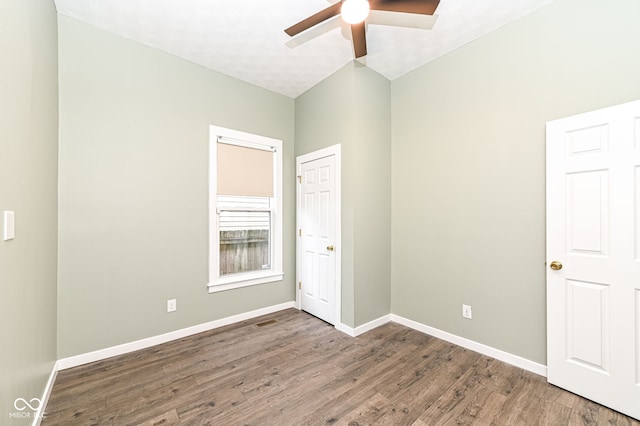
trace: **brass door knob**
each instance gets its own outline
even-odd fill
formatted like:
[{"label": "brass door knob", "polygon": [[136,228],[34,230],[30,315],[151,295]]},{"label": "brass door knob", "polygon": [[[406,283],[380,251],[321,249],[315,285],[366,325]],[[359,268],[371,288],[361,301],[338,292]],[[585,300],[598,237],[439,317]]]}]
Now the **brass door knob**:
[{"label": "brass door knob", "polygon": [[325,248],[329,251],[334,251],[334,246],[332,245],[328,246]]},{"label": "brass door knob", "polygon": [[557,261],[552,261],[550,264],[550,268],[553,270],[557,271],[562,269],[563,267],[562,263],[561,263]]}]

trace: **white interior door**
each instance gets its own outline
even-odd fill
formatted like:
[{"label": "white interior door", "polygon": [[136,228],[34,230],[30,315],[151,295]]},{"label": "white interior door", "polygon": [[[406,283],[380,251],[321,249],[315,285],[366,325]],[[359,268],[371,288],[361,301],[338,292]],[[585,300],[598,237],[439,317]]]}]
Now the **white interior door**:
[{"label": "white interior door", "polygon": [[330,151],[323,151],[298,157],[298,174],[299,178],[297,207],[298,225],[298,300],[302,309],[332,324],[339,320],[337,316],[337,297],[339,250],[337,227],[339,216],[337,193],[337,171],[335,154],[327,155]]},{"label": "white interior door", "polygon": [[548,381],[554,384],[636,418],[640,420],[640,100],[547,123],[547,295]]}]

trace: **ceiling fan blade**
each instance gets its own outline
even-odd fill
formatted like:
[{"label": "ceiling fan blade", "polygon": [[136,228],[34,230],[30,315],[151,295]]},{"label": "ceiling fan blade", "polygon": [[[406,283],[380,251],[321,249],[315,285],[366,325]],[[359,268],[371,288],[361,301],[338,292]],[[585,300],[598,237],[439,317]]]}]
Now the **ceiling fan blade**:
[{"label": "ceiling fan blade", "polygon": [[352,37],[354,49],[355,58],[359,58],[363,56],[367,55],[366,39],[365,30],[365,22],[357,24],[352,24],[351,27]]},{"label": "ceiling fan blade", "polygon": [[370,0],[370,9],[375,10],[399,12],[428,15],[433,15],[439,4],[439,0]]},{"label": "ceiling fan blade", "polygon": [[342,3],[338,2],[311,16],[284,30],[290,36],[294,36],[336,15],[340,14],[341,7]]}]

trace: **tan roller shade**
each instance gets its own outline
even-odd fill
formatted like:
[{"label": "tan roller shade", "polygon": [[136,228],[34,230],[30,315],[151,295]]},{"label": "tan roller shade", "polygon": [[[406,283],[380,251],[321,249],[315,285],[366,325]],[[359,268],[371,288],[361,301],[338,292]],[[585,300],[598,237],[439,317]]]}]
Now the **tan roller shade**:
[{"label": "tan roller shade", "polygon": [[273,197],[273,152],[224,143],[217,143],[218,176],[217,183],[217,194],[222,195],[255,196]]}]

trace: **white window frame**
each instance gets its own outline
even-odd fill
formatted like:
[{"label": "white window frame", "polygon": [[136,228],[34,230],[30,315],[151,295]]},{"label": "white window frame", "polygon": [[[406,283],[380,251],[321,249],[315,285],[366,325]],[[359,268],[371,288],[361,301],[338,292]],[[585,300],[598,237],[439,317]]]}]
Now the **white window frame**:
[{"label": "white window frame", "polygon": [[[217,126],[210,126],[209,157],[209,276],[208,291],[211,293],[282,280],[284,276],[283,271],[283,261],[282,236],[283,232],[282,210],[283,202],[282,198],[283,166],[282,141],[271,138]],[[272,240],[271,247],[271,269],[219,276],[219,240],[220,236],[217,191],[217,149],[220,139],[224,139],[225,143],[258,149],[274,151],[274,165],[273,169],[274,177],[274,193],[271,202],[271,216],[272,226],[270,236]]]}]

